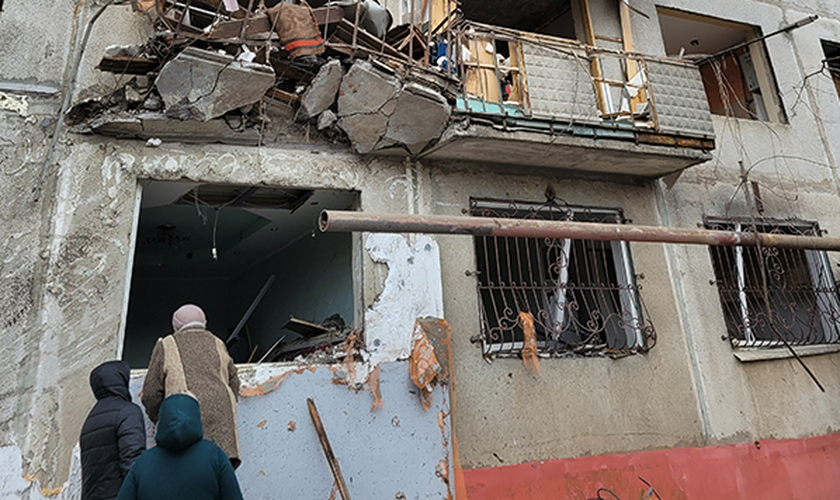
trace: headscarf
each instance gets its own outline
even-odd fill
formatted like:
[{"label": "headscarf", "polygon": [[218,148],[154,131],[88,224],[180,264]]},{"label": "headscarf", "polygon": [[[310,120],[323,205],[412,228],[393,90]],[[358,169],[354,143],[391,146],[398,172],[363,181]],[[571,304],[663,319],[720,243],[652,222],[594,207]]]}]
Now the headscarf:
[{"label": "headscarf", "polygon": [[193,304],[187,304],[182,306],[173,313],[172,320],[172,325],[175,332],[190,327],[197,327],[206,328],[206,319],[205,314],[201,308]]}]

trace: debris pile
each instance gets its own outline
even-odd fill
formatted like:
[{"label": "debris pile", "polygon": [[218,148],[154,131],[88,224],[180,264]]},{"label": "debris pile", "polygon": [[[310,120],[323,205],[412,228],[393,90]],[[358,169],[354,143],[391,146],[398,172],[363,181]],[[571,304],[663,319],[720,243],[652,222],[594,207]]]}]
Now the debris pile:
[{"label": "debris pile", "polygon": [[217,142],[258,145],[270,141],[270,124],[278,119],[314,126],[329,140],[348,140],[359,154],[385,150],[416,155],[439,138],[448,123],[459,84],[454,74],[431,64],[429,44],[433,36],[414,25],[392,26],[392,15],[374,0],[311,1],[238,0],[135,0],[134,9],[147,16],[154,27],[153,37],[142,46],[109,47],[96,68],[122,76],[136,75],[120,89],[78,104],[69,115],[78,132],[188,142]]}]

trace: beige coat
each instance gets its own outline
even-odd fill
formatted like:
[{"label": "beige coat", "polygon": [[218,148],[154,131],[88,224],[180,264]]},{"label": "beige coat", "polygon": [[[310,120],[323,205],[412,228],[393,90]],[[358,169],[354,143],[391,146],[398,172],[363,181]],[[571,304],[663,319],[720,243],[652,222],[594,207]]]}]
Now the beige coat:
[{"label": "beige coat", "polygon": [[241,463],[241,458],[237,425],[237,403],[240,384],[236,368],[223,342],[209,331],[200,327],[184,329],[158,340],[154,348],[144,383],[141,400],[150,419],[156,423],[160,406],[165,397],[180,393],[191,393],[199,402],[205,438],[214,442],[224,451],[235,467]]}]

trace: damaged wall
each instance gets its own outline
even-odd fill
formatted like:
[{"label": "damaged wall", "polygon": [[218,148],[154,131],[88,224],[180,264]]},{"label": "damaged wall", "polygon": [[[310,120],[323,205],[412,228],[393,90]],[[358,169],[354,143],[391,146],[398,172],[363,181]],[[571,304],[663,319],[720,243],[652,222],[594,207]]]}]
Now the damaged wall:
[{"label": "damaged wall", "polygon": [[[77,441],[80,426],[93,401],[87,382],[89,370],[99,363],[117,356],[122,342],[123,316],[127,298],[127,280],[138,199],[138,179],[170,180],[184,178],[199,182],[296,186],[359,191],[362,209],[386,212],[400,211],[423,203],[417,192],[418,180],[403,163],[365,159],[313,144],[309,148],[262,149],[167,144],[151,149],[138,142],[86,137],[83,142],[71,139],[56,171],[57,194],[45,217],[51,224],[43,230],[44,260],[36,267],[40,219],[27,198],[38,174],[37,164],[4,172],[9,192],[18,192],[16,198],[5,198],[8,227],[19,227],[4,244],[4,277],[3,284],[20,283],[20,289],[3,289],[9,303],[19,302],[29,293],[34,299],[20,307],[20,319],[11,327],[21,341],[3,346],[14,363],[6,364],[6,378],[17,381],[3,399],[3,442],[16,445],[23,453],[23,473],[47,489],[61,488],[68,479],[71,451]],[[417,312],[440,312],[440,284],[413,292],[414,286],[399,282],[406,294],[393,293],[385,280],[392,266],[398,276],[411,275],[393,266],[410,265],[407,259],[376,265],[370,257],[354,258],[356,271],[372,277],[360,289],[362,308],[376,307],[378,296],[400,301],[412,297],[438,306]],[[394,345],[393,334],[408,342],[415,316],[398,331],[377,333],[383,345]],[[3,151],[22,161],[26,149],[16,146]],[[437,256],[436,246],[424,241],[420,251]],[[398,383],[404,385],[408,379],[407,365],[400,364],[404,376]],[[45,283],[42,294],[30,284],[41,281]],[[381,355],[378,361],[393,361],[395,356]],[[403,243],[404,252],[415,252],[414,247]],[[432,260],[421,260],[417,264],[421,270]],[[427,413],[437,429],[437,416]],[[415,433],[415,439],[432,439]],[[436,266],[431,276],[440,276]],[[362,406],[369,411],[369,401]]]},{"label": "damaged wall", "polygon": [[[314,399],[351,496],[355,498],[393,498],[441,500],[447,497],[450,427],[445,416],[449,411],[447,391],[442,387],[435,388],[433,406],[427,412],[419,402],[416,388],[408,377],[408,362],[382,363],[378,376],[378,386],[384,407],[372,410],[374,399],[368,381],[367,365],[359,364],[353,380],[343,366],[264,366],[244,365],[240,370],[245,396],[239,399],[238,418],[243,462],[236,472],[245,498],[298,499],[340,497],[335,493],[334,481],[307,409],[306,398]],[[135,398],[142,384],[143,372],[135,372],[131,386]]]},{"label": "damaged wall", "polygon": [[[488,364],[482,357],[479,345],[470,342],[470,336],[480,332],[478,301],[458,298],[476,296],[475,251],[472,238],[439,236],[447,318],[456,332],[472,332],[468,335],[456,335],[453,344],[457,378],[457,432],[463,469],[490,467],[543,460],[552,457],[568,457],[702,444],[697,395],[693,390],[685,340],[681,332],[668,269],[662,266],[664,251],[663,245],[631,244],[633,265],[643,287],[641,293],[659,338],[651,352],[614,360],[606,357],[541,359],[539,378],[526,368],[521,360],[499,358]],[[542,202],[547,187],[552,185],[558,199],[568,203],[602,207],[621,207],[634,224],[659,225],[651,185],[619,185],[602,182],[564,179],[560,177],[488,175],[481,170],[447,164],[447,170],[433,169],[434,212],[443,215],[457,215],[469,207],[469,197]]]}]

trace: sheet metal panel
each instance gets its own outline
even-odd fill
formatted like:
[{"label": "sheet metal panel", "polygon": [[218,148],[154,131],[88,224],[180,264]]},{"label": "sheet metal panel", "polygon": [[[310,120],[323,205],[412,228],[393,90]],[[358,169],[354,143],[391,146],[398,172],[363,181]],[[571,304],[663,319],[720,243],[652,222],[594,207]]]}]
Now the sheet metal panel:
[{"label": "sheet metal panel", "polygon": [[714,128],[699,69],[693,66],[653,61],[646,61],[648,78],[652,93],[655,111],[658,116],[659,132],[714,138]]},{"label": "sheet metal panel", "polygon": [[590,75],[589,62],[582,51],[571,48],[565,49],[556,49],[522,39],[523,60],[530,98],[531,113],[534,117],[558,120],[595,122],[599,121],[595,91]]}]

